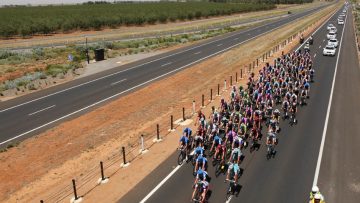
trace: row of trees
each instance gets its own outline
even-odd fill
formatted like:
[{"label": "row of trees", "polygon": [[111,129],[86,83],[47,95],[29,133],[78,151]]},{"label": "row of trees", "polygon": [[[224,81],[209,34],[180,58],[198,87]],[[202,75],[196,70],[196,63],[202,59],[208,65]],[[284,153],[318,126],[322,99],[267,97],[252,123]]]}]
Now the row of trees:
[{"label": "row of trees", "polygon": [[6,38],[18,35],[21,36],[29,36],[37,34],[48,34],[56,32],[67,32],[75,30],[86,30],[93,29],[98,30],[107,27],[113,28],[125,25],[138,25],[159,23],[165,23],[169,21],[185,20],[189,20],[213,16],[226,15],[237,13],[272,9],[276,6],[273,4],[266,4],[244,3],[239,4],[200,2],[189,2],[185,3],[167,2],[152,3],[146,3],[98,4],[74,5],[58,6],[26,7],[0,8],[0,37]]}]

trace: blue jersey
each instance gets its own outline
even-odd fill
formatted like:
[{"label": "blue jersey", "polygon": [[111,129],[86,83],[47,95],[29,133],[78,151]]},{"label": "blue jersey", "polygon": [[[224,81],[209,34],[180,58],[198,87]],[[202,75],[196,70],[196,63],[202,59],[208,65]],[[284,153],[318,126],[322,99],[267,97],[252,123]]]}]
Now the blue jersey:
[{"label": "blue jersey", "polygon": [[204,153],[204,149],[202,147],[198,146],[195,150],[195,154],[200,155],[202,155]]},{"label": "blue jersey", "polygon": [[196,161],[199,163],[207,163],[207,159],[205,157],[201,156],[199,156]]},{"label": "blue jersey", "polygon": [[205,180],[207,176],[207,172],[202,170],[203,169],[199,169],[197,172],[197,173],[196,177],[201,180]]},{"label": "blue jersey", "polygon": [[180,142],[181,142],[186,145],[189,143],[189,139],[185,136],[183,136],[180,138]]},{"label": "blue jersey", "polygon": [[183,131],[184,134],[185,132],[187,136],[191,136],[192,134],[192,130],[191,129],[187,127],[187,129],[186,127]]},{"label": "blue jersey", "polygon": [[222,140],[218,135],[215,135],[214,139],[214,143],[217,145],[221,144]]}]

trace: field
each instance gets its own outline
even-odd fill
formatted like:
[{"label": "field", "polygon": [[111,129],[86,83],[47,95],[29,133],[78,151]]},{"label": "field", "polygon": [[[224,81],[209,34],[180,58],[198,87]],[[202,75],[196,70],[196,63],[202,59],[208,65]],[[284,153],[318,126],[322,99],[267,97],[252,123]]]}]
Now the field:
[{"label": "field", "polygon": [[0,37],[5,38],[16,36],[20,36],[24,37],[39,34],[50,34],[56,32],[68,32],[76,30],[91,30],[89,29],[99,30],[106,27],[112,28],[127,25],[139,25],[171,22],[196,19],[222,15],[262,10],[267,10],[275,8],[274,4],[236,3],[188,2],[184,3],[170,2],[162,2],[158,3],[128,3],[106,4],[67,5],[61,6],[25,7],[16,7],[0,8]]}]

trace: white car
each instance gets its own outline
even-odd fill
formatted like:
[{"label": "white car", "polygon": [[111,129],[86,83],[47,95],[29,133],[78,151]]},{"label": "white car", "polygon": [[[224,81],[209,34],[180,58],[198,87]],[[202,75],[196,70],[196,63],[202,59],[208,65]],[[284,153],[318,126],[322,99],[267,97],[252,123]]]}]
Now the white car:
[{"label": "white car", "polygon": [[323,49],[323,55],[326,56],[335,56],[336,50],[336,48],[334,46],[328,45]]},{"label": "white car", "polygon": [[336,39],[330,39],[329,41],[328,39],[327,45],[334,46],[334,47],[338,47],[338,40]]},{"label": "white car", "polygon": [[333,29],[332,27],[329,31],[329,34],[331,32],[336,34],[337,32],[337,30],[335,26]]},{"label": "white car", "polygon": [[343,25],[344,24],[344,20],[340,19],[338,19],[338,25]]},{"label": "white car", "polygon": [[331,39],[335,39],[336,37],[336,33],[332,32],[330,32],[327,34],[327,38],[328,40]]},{"label": "white car", "polygon": [[332,24],[328,24],[327,29],[328,30],[333,29],[331,28],[335,28],[336,27]]}]

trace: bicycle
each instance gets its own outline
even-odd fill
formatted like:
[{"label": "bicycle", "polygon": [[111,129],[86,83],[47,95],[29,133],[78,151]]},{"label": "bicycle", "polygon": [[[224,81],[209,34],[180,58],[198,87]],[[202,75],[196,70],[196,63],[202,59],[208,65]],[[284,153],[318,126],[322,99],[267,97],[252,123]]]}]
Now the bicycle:
[{"label": "bicycle", "polygon": [[182,147],[178,149],[180,152],[178,156],[178,165],[182,165],[184,160],[185,158],[186,160],[186,148],[184,147]]},{"label": "bicycle", "polygon": [[267,147],[267,152],[266,156],[268,160],[273,156],[275,155],[275,151],[274,146],[273,144],[268,144]]},{"label": "bicycle", "polygon": [[197,187],[194,198],[193,197],[193,202],[199,203],[203,201],[202,198],[202,191],[203,193],[202,189],[203,190],[201,186],[201,183],[197,183]]},{"label": "bicycle", "polygon": [[227,164],[225,164],[225,160],[221,160],[219,165],[218,163],[215,168],[215,176],[218,177],[222,172],[224,175],[227,169]]},{"label": "bicycle", "polygon": [[291,112],[290,120],[289,124],[292,126],[295,124],[297,124],[296,114],[293,112]]},{"label": "bicycle", "polygon": [[226,201],[230,199],[230,197],[234,195],[236,190],[236,185],[235,180],[227,180],[225,181],[229,181],[229,185],[227,189],[226,197]]}]

